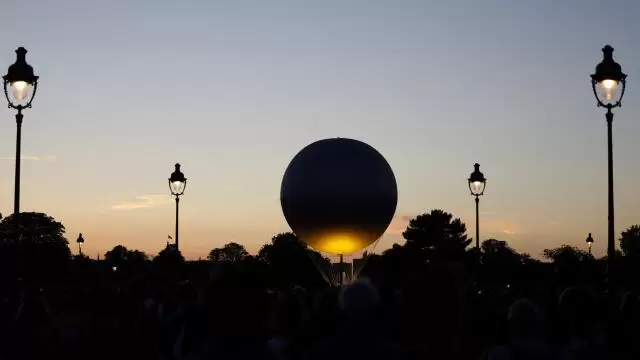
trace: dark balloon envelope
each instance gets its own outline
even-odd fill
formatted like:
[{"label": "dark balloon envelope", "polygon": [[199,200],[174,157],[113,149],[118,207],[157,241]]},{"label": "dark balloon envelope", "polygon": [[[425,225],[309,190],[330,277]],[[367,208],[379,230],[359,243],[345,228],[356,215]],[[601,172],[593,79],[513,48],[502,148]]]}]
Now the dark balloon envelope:
[{"label": "dark balloon envelope", "polygon": [[363,249],[376,242],[386,230],[394,215],[397,204],[397,183],[391,167],[381,154],[368,144],[357,140],[342,138],[334,138],[316,141],[302,149],[293,159],[285,171],[281,187],[281,204],[284,215],[290,227],[299,238],[310,246],[320,251],[336,254],[349,254]]}]

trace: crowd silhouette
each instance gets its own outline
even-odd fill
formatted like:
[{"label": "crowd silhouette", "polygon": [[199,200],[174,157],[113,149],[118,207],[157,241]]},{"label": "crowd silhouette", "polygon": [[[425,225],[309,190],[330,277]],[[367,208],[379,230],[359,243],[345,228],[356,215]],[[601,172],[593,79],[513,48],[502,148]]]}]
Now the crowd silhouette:
[{"label": "crowd silhouette", "polygon": [[[0,220],[0,277],[4,285],[0,289],[0,359],[277,359],[493,359],[640,359],[640,347],[634,342],[640,328],[637,279],[640,272],[640,227],[634,226],[622,232],[616,266],[605,276],[606,259],[597,259],[589,252],[567,245],[543,251],[544,262],[512,249],[505,241],[486,239],[479,250],[471,247],[464,223],[443,210],[433,210],[412,219],[403,235],[407,242],[365,257],[358,279],[342,286],[330,286],[316,266],[323,255],[312,250],[290,233],[278,234],[253,257],[237,242],[213,249],[206,260],[186,261],[172,243],[151,259],[143,252],[118,245],[96,260],[79,253],[72,257],[62,224],[43,213],[20,213]],[[82,236],[82,243],[92,241]]]}]

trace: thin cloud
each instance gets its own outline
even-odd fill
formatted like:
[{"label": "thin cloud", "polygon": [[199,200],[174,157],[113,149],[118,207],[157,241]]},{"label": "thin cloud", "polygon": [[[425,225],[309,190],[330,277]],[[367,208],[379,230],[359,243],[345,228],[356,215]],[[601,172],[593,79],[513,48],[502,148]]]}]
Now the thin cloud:
[{"label": "thin cloud", "polygon": [[112,205],[110,209],[117,210],[129,210],[142,209],[155,208],[167,205],[171,203],[172,201],[171,197],[167,195],[144,195],[140,196],[136,196],[134,201],[127,201]]},{"label": "thin cloud", "polygon": [[503,232],[505,234],[510,235],[514,235],[517,234],[513,231],[506,229],[504,229]]},{"label": "thin cloud", "polygon": [[386,231],[386,234],[402,234],[406,229],[412,217],[407,215],[395,215]]},{"label": "thin cloud", "polygon": [[[43,161],[44,162],[56,162],[58,158],[54,155],[47,155],[37,156],[21,154],[21,160]],[[15,156],[1,156],[0,160],[15,160]]]}]

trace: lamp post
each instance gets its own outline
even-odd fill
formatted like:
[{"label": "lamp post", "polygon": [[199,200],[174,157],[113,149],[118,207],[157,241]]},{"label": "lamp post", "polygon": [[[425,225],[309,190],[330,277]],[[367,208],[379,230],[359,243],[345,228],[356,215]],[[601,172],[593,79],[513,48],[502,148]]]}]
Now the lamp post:
[{"label": "lamp post", "polygon": [[30,108],[36,93],[39,77],[35,75],[32,67],[26,61],[26,56],[27,50],[20,46],[16,51],[16,62],[9,67],[6,75],[3,76],[3,84],[5,96],[8,102],[8,107],[17,110],[16,117],[17,130],[16,141],[14,196],[14,214],[18,214],[20,207],[20,176],[21,154],[21,132],[23,116],[22,110]]},{"label": "lamp post", "polygon": [[595,73],[591,75],[591,81],[592,89],[597,101],[597,106],[606,108],[606,112],[608,155],[608,221],[607,244],[607,278],[610,279],[613,269],[615,254],[614,208],[613,173],[613,149],[612,130],[613,114],[612,109],[621,106],[626,86],[626,79],[627,75],[622,72],[620,65],[613,60],[613,53],[614,49],[611,46],[607,45],[602,48],[603,55],[603,59],[596,67]]},{"label": "lamp post", "polygon": [[176,250],[179,250],[179,203],[180,197],[185,192],[187,180],[183,174],[180,169],[181,165],[176,162],[174,171],[168,180],[171,193],[171,195],[175,197],[176,208],[175,211],[175,246]]},{"label": "lamp post", "polygon": [[79,255],[82,256],[82,244],[85,242],[83,237],[82,234],[83,233],[80,233],[77,239],[78,246],[79,250]]},{"label": "lamp post", "polygon": [[587,239],[586,237],[586,242],[588,247],[588,251],[591,256],[592,253],[592,245],[594,241],[594,240],[591,233],[589,233]]},{"label": "lamp post", "polygon": [[483,174],[480,170],[480,166],[477,162],[474,165],[474,171],[470,175],[468,182],[469,187],[471,195],[475,197],[476,213],[476,251],[479,255],[480,246],[479,229],[479,197],[483,195],[485,189],[486,183],[486,179]]}]

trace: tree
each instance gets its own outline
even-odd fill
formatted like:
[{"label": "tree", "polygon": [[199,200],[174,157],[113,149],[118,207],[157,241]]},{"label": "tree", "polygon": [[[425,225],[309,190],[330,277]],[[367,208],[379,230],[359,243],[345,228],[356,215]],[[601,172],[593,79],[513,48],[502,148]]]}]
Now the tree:
[{"label": "tree", "polygon": [[407,275],[415,272],[415,268],[423,265],[424,259],[418,254],[407,247],[394,243],[392,247],[383,251],[378,264],[378,281],[392,284],[403,283],[407,277]]},{"label": "tree", "polygon": [[512,266],[517,265],[522,263],[523,257],[508,245],[506,241],[504,241],[493,239],[489,239],[482,242],[481,247],[481,257],[484,264],[493,264],[500,267]]},{"label": "tree", "polygon": [[3,241],[25,244],[65,244],[68,250],[68,242],[64,235],[65,231],[64,226],[53,218],[43,213],[31,212],[25,212],[17,215],[13,214],[0,220],[0,231]]},{"label": "tree", "polygon": [[323,283],[322,279],[323,271],[328,261],[319,252],[309,249],[307,245],[299,240],[295,234],[291,232],[276,234],[269,244],[265,244],[260,250],[258,254],[258,260],[268,265],[271,273],[271,279],[276,281],[276,286],[287,286],[294,285],[307,286],[318,285]]},{"label": "tree", "polygon": [[619,240],[621,249],[624,255],[629,257],[638,258],[640,257],[640,225],[633,225],[622,232],[621,236]]},{"label": "tree", "polygon": [[143,252],[138,250],[129,250],[125,247],[121,245],[116,245],[113,249],[106,252],[104,256],[106,262],[109,266],[116,267],[123,269],[129,269],[133,268],[137,269],[141,267],[145,264],[148,259],[148,255]]},{"label": "tree", "polygon": [[417,251],[423,254],[428,260],[459,261],[464,257],[466,247],[471,243],[471,239],[467,238],[465,224],[458,218],[453,219],[453,215],[442,210],[436,209],[428,213],[422,214],[411,220],[407,228],[402,234],[406,241],[405,246],[409,248],[413,251]]},{"label": "tree", "polygon": [[563,245],[559,247],[552,249],[547,249],[543,250],[543,256],[557,264],[565,265],[569,265],[578,264],[590,260],[594,260],[593,256],[586,251],[577,248],[573,246],[567,245]]},{"label": "tree", "polygon": [[126,256],[126,260],[125,267],[130,269],[134,271],[141,271],[146,268],[149,263],[149,258],[147,254],[142,251],[136,250],[128,250]]},{"label": "tree", "polygon": [[142,263],[148,260],[148,255],[145,253],[141,251],[137,250],[129,250],[127,253],[127,261],[132,263],[136,263],[137,264]]},{"label": "tree", "polygon": [[553,261],[554,274],[553,281],[565,284],[574,284],[578,281],[592,281],[597,274],[597,263],[592,255],[585,251],[569,245],[564,245],[553,249],[544,249],[543,256],[548,259]]},{"label": "tree", "polygon": [[527,253],[524,253],[520,254],[520,262],[524,265],[536,265],[540,263],[539,261],[531,257],[531,255]]},{"label": "tree", "polygon": [[167,243],[165,248],[159,252],[157,256],[153,258],[153,263],[161,267],[168,269],[180,266],[180,265],[184,264],[185,260],[181,253],[174,244]]},{"label": "tree", "polygon": [[128,249],[121,245],[117,245],[111,250],[107,251],[104,255],[104,259],[109,266],[121,267],[125,262],[127,258]]},{"label": "tree", "polygon": [[[614,252],[614,258],[616,259],[620,259],[622,258],[624,254],[623,253],[620,249],[616,249]],[[608,255],[606,253],[598,260],[605,261],[608,259]]]},{"label": "tree", "polygon": [[478,269],[484,282],[510,283],[519,278],[524,262],[528,261],[530,257],[525,257],[510,247],[506,241],[493,239],[489,239],[482,242],[480,250],[480,258],[482,262],[482,267]]},{"label": "tree", "polygon": [[225,245],[221,248],[212,249],[208,256],[208,259],[213,262],[222,262],[235,263],[241,261],[249,255],[245,248],[241,245],[234,242],[232,242]]},{"label": "tree", "polygon": [[47,214],[35,212],[24,212],[26,213],[13,214],[0,220],[0,262],[4,265],[18,271],[26,276],[51,277],[57,276],[71,264],[71,252],[65,235],[65,229],[63,225]]}]

